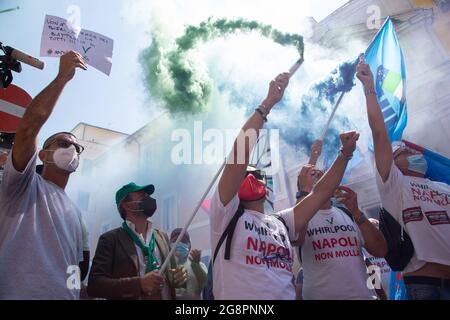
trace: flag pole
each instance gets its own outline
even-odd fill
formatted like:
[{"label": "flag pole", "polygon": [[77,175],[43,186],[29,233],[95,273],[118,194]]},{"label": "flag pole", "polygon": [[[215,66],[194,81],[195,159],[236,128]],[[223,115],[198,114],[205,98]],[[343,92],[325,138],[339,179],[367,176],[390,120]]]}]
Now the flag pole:
[{"label": "flag pole", "polygon": [[387,23],[390,19],[392,17],[388,16],[387,16],[383,24],[378,31],[371,41],[368,47],[367,48],[365,53],[367,53],[372,46],[375,40],[383,29]]},{"label": "flag pole", "polygon": [[226,159],[225,159],[216,174],[213,178],[202,197],[195,208],[190,218],[185,225],[178,237],[175,243],[173,244],[171,249],[169,253],[159,271],[160,275],[162,275],[170,262],[171,259],[175,252],[176,248],[176,247],[186,233],[188,228],[190,225],[201,206],[213,186],[226,165]]},{"label": "flag pole", "polygon": [[342,92],[337,101],[332,111],[324,128],[321,134],[320,141],[324,141],[325,137],[330,125],[333,118],[345,94],[345,92]]}]

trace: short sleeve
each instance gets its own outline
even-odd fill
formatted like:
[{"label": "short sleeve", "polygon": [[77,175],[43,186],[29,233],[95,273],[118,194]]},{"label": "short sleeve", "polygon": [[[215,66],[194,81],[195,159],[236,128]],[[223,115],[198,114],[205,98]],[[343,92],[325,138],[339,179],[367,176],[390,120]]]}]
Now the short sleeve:
[{"label": "short sleeve", "polygon": [[404,177],[400,170],[395,166],[393,161],[389,174],[388,178],[384,183],[377,169],[375,168],[376,181],[382,204],[383,207],[394,217],[399,221],[401,217],[401,205],[402,189]]},{"label": "short sleeve", "polygon": [[8,157],[7,161],[4,167],[3,178],[2,182],[0,185],[0,189],[6,198],[12,198],[16,195],[21,194],[25,191],[24,190],[30,187],[37,174],[35,169],[37,160],[37,152],[32,156],[23,172],[20,172],[15,168],[12,160],[13,152],[11,152]]},{"label": "short sleeve", "polygon": [[233,198],[225,207],[220,199],[219,190],[217,187],[211,201],[211,206],[210,215],[211,227],[213,231],[218,233],[223,231],[238,209],[240,201],[237,194]]}]

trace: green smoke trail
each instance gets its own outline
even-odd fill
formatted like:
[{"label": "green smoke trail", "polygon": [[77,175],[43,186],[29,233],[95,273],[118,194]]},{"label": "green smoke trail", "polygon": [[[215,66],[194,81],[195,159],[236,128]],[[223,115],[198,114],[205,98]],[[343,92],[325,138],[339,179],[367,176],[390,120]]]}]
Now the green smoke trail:
[{"label": "green smoke trail", "polygon": [[204,70],[199,69],[198,62],[194,61],[188,56],[188,52],[200,44],[220,37],[224,37],[239,32],[245,33],[256,32],[265,37],[271,39],[276,43],[285,46],[294,46],[303,59],[304,48],[303,37],[300,35],[280,32],[269,25],[262,24],[255,21],[248,21],[243,19],[231,20],[222,19],[214,20],[210,18],[196,26],[188,26],[182,36],[175,40],[174,50],[167,50],[163,40],[160,34],[154,32],[151,46],[143,52],[140,59],[144,70],[146,84],[154,96],[161,99],[164,103],[164,107],[172,114],[194,114],[204,111],[206,105],[212,89],[212,81]]}]

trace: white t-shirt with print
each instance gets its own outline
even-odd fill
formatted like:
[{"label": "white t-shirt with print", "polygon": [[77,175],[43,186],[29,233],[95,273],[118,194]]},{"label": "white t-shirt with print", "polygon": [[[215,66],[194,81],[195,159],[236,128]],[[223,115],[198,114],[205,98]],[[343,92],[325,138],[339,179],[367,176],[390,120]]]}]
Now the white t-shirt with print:
[{"label": "white t-shirt with print", "polygon": [[304,277],[303,288],[303,300],[369,300],[376,299],[376,293],[367,286],[368,275],[362,252],[364,242],[358,226],[340,209],[333,207],[327,210],[319,210],[309,223],[302,248],[302,256]]},{"label": "white t-shirt with print", "polygon": [[[226,241],[223,242],[213,266],[213,292],[216,300],[295,300],[295,289],[294,276],[292,271],[294,255],[290,240],[296,239],[293,208],[272,215],[267,215],[254,211],[246,210],[238,221],[234,233],[231,245],[230,260],[224,260]],[[217,189],[211,203],[210,219],[211,225],[211,241],[213,253],[223,232],[238,209],[239,201],[237,194],[224,208]],[[275,215],[283,219],[289,231],[285,226]]]},{"label": "white t-shirt with print", "polygon": [[410,237],[414,246],[415,251],[413,256],[409,263],[405,268],[404,273],[408,273],[413,272],[423,267],[427,262],[445,265],[450,265],[450,186],[444,183],[435,182],[428,179],[403,175],[393,162],[387,182],[383,182],[376,168],[376,179],[378,188],[383,206],[399,223],[404,225],[406,231]]}]

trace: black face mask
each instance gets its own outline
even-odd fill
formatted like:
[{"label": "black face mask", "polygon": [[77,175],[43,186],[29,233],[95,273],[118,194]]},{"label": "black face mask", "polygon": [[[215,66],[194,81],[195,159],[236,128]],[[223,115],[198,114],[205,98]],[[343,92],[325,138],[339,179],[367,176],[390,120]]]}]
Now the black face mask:
[{"label": "black face mask", "polygon": [[141,213],[148,218],[152,217],[154,214],[157,208],[157,204],[155,199],[151,198],[150,196],[146,196],[146,197],[139,201],[131,201],[135,203],[139,203],[139,204],[136,209],[131,209],[129,210],[133,212],[137,212]]},{"label": "black face mask", "polygon": [[142,205],[141,209],[143,209],[143,214],[148,218],[152,217],[154,214],[157,208],[157,204],[155,199],[154,199],[149,196],[150,197],[146,197],[142,202],[141,207]]}]

